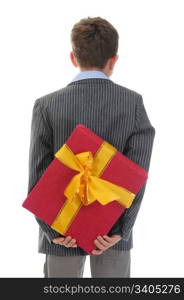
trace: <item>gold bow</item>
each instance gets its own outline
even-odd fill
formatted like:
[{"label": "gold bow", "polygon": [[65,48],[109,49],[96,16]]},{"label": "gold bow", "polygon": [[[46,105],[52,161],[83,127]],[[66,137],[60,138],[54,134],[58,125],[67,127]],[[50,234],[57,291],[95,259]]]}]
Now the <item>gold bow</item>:
[{"label": "gold bow", "polygon": [[[73,199],[77,193],[78,196],[84,205],[88,205],[92,203],[97,200],[103,205],[104,205],[114,200],[116,200],[126,207],[130,206],[135,195],[129,191],[121,187],[99,177],[100,173],[104,168],[107,163],[114,155],[117,150],[107,142],[104,142],[101,148],[102,150],[97,152],[96,157],[93,157],[92,151],[83,152],[75,155],[69,147],[65,143],[63,146],[55,156],[68,167],[73,169],[79,172],[79,174],[73,176],[73,177],[65,189],[64,193],[67,198]],[[100,157],[106,155],[106,159],[100,160]],[[96,166],[97,162],[101,166]]]}]

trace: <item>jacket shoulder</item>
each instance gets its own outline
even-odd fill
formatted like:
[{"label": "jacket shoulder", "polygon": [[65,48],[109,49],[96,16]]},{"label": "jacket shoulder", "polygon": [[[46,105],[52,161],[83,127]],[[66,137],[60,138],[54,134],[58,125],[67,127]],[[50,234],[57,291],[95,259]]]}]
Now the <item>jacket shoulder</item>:
[{"label": "jacket shoulder", "polygon": [[50,93],[44,95],[36,99],[36,101],[40,102],[41,105],[46,106],[52,102],[55,101],[53,100],[59,97],[63,97],[62,96],[64,93],[66,88],[64,87],[62,88],[61,88]]},{"label": "jacket shoulder", "polygon": [[142,94],[134,90],[119,84],[115,83],[114,84],[114,85],[119,91],[120,92],[132,98],[142,98]]}]

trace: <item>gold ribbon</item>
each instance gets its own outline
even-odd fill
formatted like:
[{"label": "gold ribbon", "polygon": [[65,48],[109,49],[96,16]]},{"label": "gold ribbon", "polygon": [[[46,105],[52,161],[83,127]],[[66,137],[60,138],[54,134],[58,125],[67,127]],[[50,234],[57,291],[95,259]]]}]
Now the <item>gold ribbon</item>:
[{"label": "gold ribbon", "polygon": [[107,142],[105,140],[94,156],[91,151],[79,153],[75,155],[69,147],[65,144],[55,153],[55,157],[69,168],[79,172],[78,174],[74,175],[64,190],[64,194],[67,198],[51,226],[55,230],[63,234],[66,232],[69,226],[82,205],[89,205],[97,200],[103,205],[105,205],[112,201],[117,200],[119,203],[127,208],[131,205],[135,197],[135,194],[122,187],[101,178],[99,177],[110,162],[117,150],[117,149]]}]

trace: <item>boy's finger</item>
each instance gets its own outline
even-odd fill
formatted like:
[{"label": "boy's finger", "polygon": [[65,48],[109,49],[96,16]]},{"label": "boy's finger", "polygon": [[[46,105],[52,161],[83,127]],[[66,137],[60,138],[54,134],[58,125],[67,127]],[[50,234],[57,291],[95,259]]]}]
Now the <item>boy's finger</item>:
[{"label": "boy's finger", "polygon": [[97,255],[99,255],[103,253],[103,251],[101,250],[94,250],[93,249],[92,254]]},{"label": "boy's finger", "polygon": [[64,238],[61,237],[53,239],[53,243],[57,244],[61,244],[59,243],[63,242]]},{"label": "boy's finger", "polygon": [[103,238],[107,241],[111,243],[112,241],[113,243],[113,239],[110,237],[106,235],[103,235]]},{"label": "boy's finger", "polygon": [[95,241],[94,239],[94,244],[101,250],[106,250],[107,247],[103,246],[97,239]]},{"label": "boy's finger", "polygon": [[108,247],[110,243],[100,236],[97,237],[98,240],[103,246]]},{"label": "boy's finger", "polygon": [[72,247],[76,242],[76,240],[75,239],[71,239],[68,243],[67,245],[68,247]]},{"label": "boy's finger", "polygon": [[58,243],[61,244],[62,244],[65,239],[66,238],[58,238]]},{"label": "boy's finger", "polygon": [[73,238],[69,236],[67,236],[64,241],[63,244],[63,245],[67,246],[68,242]]}]

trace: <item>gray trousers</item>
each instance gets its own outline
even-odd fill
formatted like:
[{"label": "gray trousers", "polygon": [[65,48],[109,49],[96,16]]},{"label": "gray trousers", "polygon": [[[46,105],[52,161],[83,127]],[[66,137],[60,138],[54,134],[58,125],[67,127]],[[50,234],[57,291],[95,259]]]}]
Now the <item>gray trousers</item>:
[{"label": "gray trousers", "polygon": [[[130,277],[130,265],[131,259],[130,252],[131,250],[124,251],[120,251],[114,250],[109,248],[100,255],[90,255],[90,259],[91,277],[95,278],[96,277],[112,277],[110,278],[118,277],[116,278]],[[82,278],[85,264],[86,256],[58,256],[46,254],[46,260],[44,266],[44,273],[45,277],[59,277],[57,278],[65,277]]]}]

